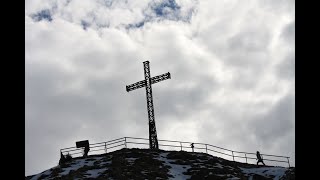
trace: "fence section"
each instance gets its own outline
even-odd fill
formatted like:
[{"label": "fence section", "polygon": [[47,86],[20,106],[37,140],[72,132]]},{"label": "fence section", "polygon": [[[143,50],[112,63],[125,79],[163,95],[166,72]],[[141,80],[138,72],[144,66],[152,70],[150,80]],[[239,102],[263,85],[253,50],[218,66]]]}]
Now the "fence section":
[{"label": "fence section", "polygon": [[[159,145],[159,149],[165,150],[186,151],[201,152],[226,159],[231,161],[235,161],[250,164],[256,164],[256,155],[255,153],[235,151],[212,145],[203,143],[197,143],[181,141],[163,140],[158,140]],[[90,144],[90,149],[89,153],[90,155],[106,153],[110,152],[124,148],[140,148],[145,149],[149,148],[149,139],[144,138],[128,137],[120,138],[105,142]],[[279,166],[283,166],[284,163],[290,167],[289,157],[285,156],[272,155],[266,154],[261,154],[264,162],[268,161],[267,165]],[[61,149],[60,152],[65,155],[69,154],[73,157],[80,157],[83,153],[83,148],[70,147]],[[192,149],[191,144],[194,144]]]}]

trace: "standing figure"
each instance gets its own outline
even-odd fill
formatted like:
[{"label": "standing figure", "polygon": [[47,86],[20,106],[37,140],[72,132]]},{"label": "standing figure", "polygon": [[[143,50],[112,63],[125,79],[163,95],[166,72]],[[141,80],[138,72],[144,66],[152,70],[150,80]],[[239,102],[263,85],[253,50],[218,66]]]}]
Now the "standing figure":
[{"label": "standing figure", "polygon": [[257,164],[257,166],[260,161],[263,165],[265,165],[261,156],[259,152],[260,151],[257,151],[256,155],[257,157],[257,161],[258,159]]},{"label": "standing figure", "polygon": [[194,143],[191,143],[192,152],[194,152]]},{"label": "standing figure", "polygon": [[89,150],[90,150],[89,146],[85,146],[84,150],[84,154],[83,157],[87,157]]},{"label": "standing figure", "polygon": [[77,141],[76,143],[76,147],[79,148],[84,148],[83,157],[87,157],[88,153],[90,149],[89,147],[90,145],[88,140],[84,140],[82,141]]}]

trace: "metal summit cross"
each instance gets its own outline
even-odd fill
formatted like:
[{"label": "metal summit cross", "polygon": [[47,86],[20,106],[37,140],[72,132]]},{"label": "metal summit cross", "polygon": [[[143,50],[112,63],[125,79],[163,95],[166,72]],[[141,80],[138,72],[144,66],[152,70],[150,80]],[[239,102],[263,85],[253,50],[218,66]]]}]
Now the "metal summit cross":
[{"label": "metal summit cross", "polygon": [[171,77],[169,72],[161,75],[156,76],[151,78],[149,63],[149,61],[145,61],[144,63],[143,61],[144,67],[144,72],[145,80],[140,81],[133,84],[129,85],[126,86],[126,91],[128,92],[139,88],[146,87],[147,108],[148,112],[149,124],[149,143],[150,149],[159,149],[158,144],[156,128],[155,122],[154,111],[152,93],[152,89],[151,85],[167,79],[170,79]]}]

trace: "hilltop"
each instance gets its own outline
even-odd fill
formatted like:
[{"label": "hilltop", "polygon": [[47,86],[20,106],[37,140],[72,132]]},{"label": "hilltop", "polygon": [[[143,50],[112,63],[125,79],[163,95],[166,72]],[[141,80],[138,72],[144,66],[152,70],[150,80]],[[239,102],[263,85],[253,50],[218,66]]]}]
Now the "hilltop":
[{"label": "hilltop", "polygon": [[169,151],[131,148],[133,149],[124,148],[116,151],[99,155],[92,155],[85,158],[80,157],[74,158],[70,161],[62,165],[58,165],[43,172],[35,175],[26,177],[26,179],[113,179],[136,179],[140,180],[149,179],[179,179],[183,180],[188,179],[192,180],[199,179],[228,179],[232,180],[241,179],[251,179],[255,180],[266,179],[287,179],[291,180],[295,179],[295,168],[278,167],[270,166],[258,166],[251,164],[236,162],[227,160],[204,153],[180,151]]}]

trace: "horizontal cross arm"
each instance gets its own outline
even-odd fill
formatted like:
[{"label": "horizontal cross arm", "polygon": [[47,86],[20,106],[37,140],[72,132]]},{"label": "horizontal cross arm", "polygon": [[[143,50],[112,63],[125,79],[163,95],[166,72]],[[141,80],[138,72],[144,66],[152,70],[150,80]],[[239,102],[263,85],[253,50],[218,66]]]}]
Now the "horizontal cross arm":
[{"label": "horizontal cross arm", "polygon": [[126,86],[126,91],[128,92],[139,88],[147,86],[146,85],[146,81],[144,80],[137,82],[133,84]]},{"label": "horizontal cross arm", "polygon": [[153,77],[152,79],[151,77],[151,84],[154,84],[164,80],[172,78],[171,77],[170,72],[167,73]]},{"label": "horizontal cross arm", "polygon": [[[127,85],[126,87],[126,91],[128,92],[136,89],[141,88],[146,86],[146,80],[142,80],[142,81],[137,82],[130,85]],[[171,75],[169,71],[168,73],[167,73],[153,77],[152,79],[151,77],[151,84],[154,84],[164,80],[172,78],[171,77]]]}]

